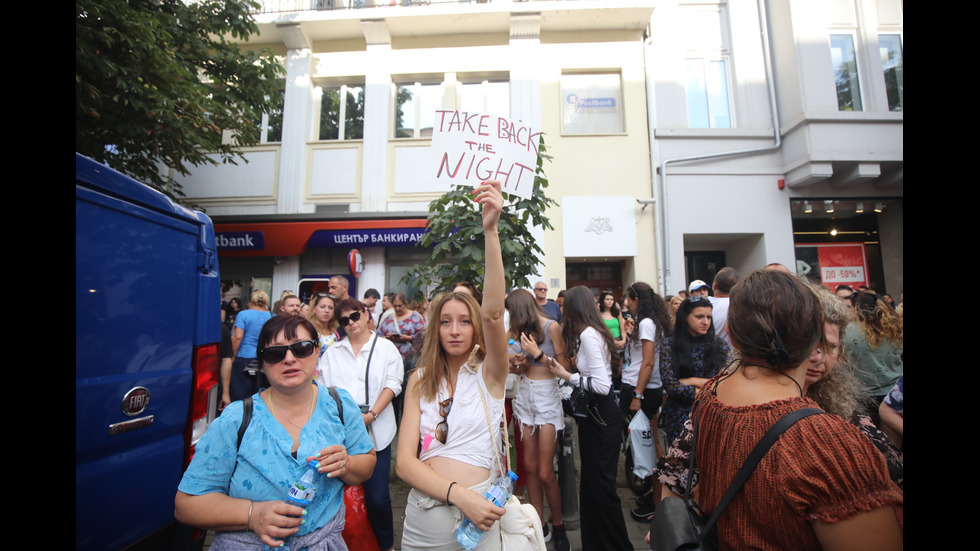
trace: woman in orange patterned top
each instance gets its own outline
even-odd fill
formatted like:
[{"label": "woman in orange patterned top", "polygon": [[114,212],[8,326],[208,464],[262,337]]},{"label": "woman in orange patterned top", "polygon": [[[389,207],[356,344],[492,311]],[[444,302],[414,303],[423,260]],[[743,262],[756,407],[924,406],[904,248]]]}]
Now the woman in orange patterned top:
[{"label": "woman in orange patterned top", "polygon": [[[717,522],[718,538],[722,549],[844,549],[859,543],[862,549],[900,549],[903,544],[903,497],[890,478],[882,456],[854,426],[834,415],[812,415],[791,426],[772,447]],[[818,405],[802,395],[809,359],[822,334],[821,304],[812,290],[799,279],[781,272],[757,271],[743,278],[732,290],[728,329],[735,347],[742,355],[736,370],[712,378],[698,395],[691,418],[698,424],[696,449],[701,507],[710,516],[749,454],[768,429],[788,412]],[[664,497],[675,495],[665,488]]]}]

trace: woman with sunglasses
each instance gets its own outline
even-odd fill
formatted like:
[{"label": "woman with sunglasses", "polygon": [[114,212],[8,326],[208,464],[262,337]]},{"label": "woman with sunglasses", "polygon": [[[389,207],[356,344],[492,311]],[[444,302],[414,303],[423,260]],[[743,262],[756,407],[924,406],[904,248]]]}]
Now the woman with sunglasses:
[{"label": "woman with sunglasses", "polygon": [[665,431],[665,442],[672,443],[682,430],[685,421],[689,415],[697,392],[706,381],[718,373],[730,363],[730,347],[715,334],[712,321],[712,305],[706,296],[693,295],[683,301],[677,312],[672,336],[665,339],[660,358],[660,371],[665,400],[660,415],[660,427]]},{"label": "woman with sunglasses", "polygon": [[401,392],[403,376],[402,357],[393,343],[376,335],[368,328],[369,320],[365,305],[356,299],[351,298],[341,302],[336,310],[338,325],[346,331],[347,336],[332,346],[321,356],[318,364],[319,376],[316,381],[326,387],[334,386],[348,391],[360,405],[364,423],[368,428],[377,456],[377,463],[371,476],[364,484],[367,512],[380,549],[386,551],[393,548],[394,538],[392,508],[389,487],[391,452],[390,446],[397,429],[391,400]]},{"label": "woman with sunglasses", "polygon": [[482,308],[470,295],[459,292],[442,293],[432,302],[425,344],[416,369],[410,377],[406,391],[397,452],[396,471],[399,477],[413,487],[408,499],[401,550],[458,550],[462,548],[453,535],[465,517],[487,533],[476,549],[499,549],[501,545],[498,522],[505,510],[486,501],[484,493],[493,480],[503,475],[499,470],[501,433],[500,426],[503,415],[505,382],[508,371],[507,337],[504,325],[504,275],[498,229],[503,202],[499,181],[487,181],[473,189],[474,200],[482,206],[486,267]]},{"label": "woman with sunglasses", "polygon": [[[370,477],[375,465],[375,453],[357,404],[348,392],[337,388],[343,422],[336,401],[329,392],[313,382],[318,367],[316,330],[308,320],[294,316],[277,316],[265,323],[258,338],[258,354],[271,386],[251,396],[251,416],[243,435],[239,436],[246,410],[242,401],[232,403],[211,424],[196,448],[196,454],[181,480],[175,500],[175,516],[180,522],[217,532],[211,549],[238,550],[260,549],[263,544],[275,548],[287,537],[296,534],[293,549],[343,549],[344,486],[358,484]],[[311,460],[316,460],[319,473],[315,497],[306,510],[283,502],[292,484],[301,478]]]},{"label": "woman with sunglasses", "polygon": [[[565,353],[552,360],[551,367],[553,374],[590,394],[590,417],[577,420],[580,443],[581,475],[580,502],[582,548],[588,550],[606,549],[613,550],[633,549],[628,537],[619,497],[616,490],[616,479],[624,416],[614,400],[612,377],[620,372],[620,362],[612,335],[601,318],[591,290],[584,286],[578,286],[568,291],[565,298],[561,332],[565,347]],[[578,373],[568,371],[573,365]]]},{"label": "woman with sunglasses", "polygon": [[321,293],[317,293],[312,296],[309,311],[306,318],[312,323],[316,330],[320,347],[319,357],[331,346],[339,340],[338,327],[339,327],[335,314],[337,303],[337,298],[331,294]]}]

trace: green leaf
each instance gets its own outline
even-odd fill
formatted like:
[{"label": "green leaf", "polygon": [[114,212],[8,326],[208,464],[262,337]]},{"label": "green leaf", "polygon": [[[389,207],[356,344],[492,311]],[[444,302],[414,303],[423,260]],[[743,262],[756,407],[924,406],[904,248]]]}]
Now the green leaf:
[{"label": "green leaf", "polygon": [[[238,147],[255,144],[260,137],[254,122],[264,112],[272,112],[282,104],[284,68],[269,53],[245,50],[223,38],[228,35],[241,39],[258,31],[250,12],[257,4],[242,0],[203,0],[191,3],[180,0],[131,1],[123,0],[76,0],[76,151],[112,166],[176,198],[183,196],[180,186],[160,168],[165,167],[179,174],[188,174],[193,166],[218,163],[205,152],[215,152],[222,163],[233,157],[244,159]],[[222,128],[239,137],[236,146],[221,143]]]}]

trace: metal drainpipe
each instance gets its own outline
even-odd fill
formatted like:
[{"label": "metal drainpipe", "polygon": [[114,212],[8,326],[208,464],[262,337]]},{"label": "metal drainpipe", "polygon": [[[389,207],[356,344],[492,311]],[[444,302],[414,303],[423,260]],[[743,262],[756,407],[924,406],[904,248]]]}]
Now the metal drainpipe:
[{"label": "metal drainpipe", "polygon": [[[768,28],[768,21],[765,11],[765,0],[757,0],[758,17],[760,21],[761,37],[768,86],[774,136],[774,144],[762,147],[667,159],[663,160],[660,166],[660,199],[657,203],[660,210],[660,226],[658,249],[659,253],[658,268],[663,275],[659,279],[663,280],[662,294],[666,294],[670,286],[670,270],[665,268],[669,254],[668,221],[667,168],[668,164],[676,164],[725,157],[749,155],[779,149],[781,145],[781,137],[778,110],[776,102]],[[650,139],[652,144],[654,139],[654,126],[651,120],[650,129]],[[657,197],[656,177],[654,177],[654,197]]]}]

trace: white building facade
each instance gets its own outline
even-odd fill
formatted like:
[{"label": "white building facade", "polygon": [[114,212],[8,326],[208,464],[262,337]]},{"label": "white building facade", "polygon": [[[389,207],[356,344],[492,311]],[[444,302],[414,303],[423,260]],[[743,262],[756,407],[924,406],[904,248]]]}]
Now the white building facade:
[{"label": "white building facade", "polygon": [[[826,252],[836,239],[817,234],[842,220],[860,219],[877,231],[843,239],[865,252],[865,280],[898,293],[902,280],[902,137],[901,74],[902,12],[900,0],[659,1],[313,2],[267,3],[257,17],[261,31],[248,45],[272,48],[286,63],[285,100],[282,113],[265,120],[264,144],[246,149],[247,164],[203,168],[181,182],[190,200],[205,207],[217,225],[222,278],[273,291],[296,290],[297,281],[349,273],[349,251],[358,248],[365,264],[352,295],[371,289],[415,292],[400,280],[406,269],[428,255],[413,244],[424,224],[428,203],[444,191],[425,176],[434,110],[455,108],[505,116],[542,130],[552,162],[546,164],[550,196],[560,203],[548,213],[556,230],[537,233],[545,253],[540,275],[554,291],[580,284],[621,293],[627,283],[641,279],[669,292],[728,264],[744,272],[775,262],[817,272],[833,264],[813,262],[814,251]],[[883,69],[881,57],[897,47],[898,70]],[[884,206],[881,213],[854,215],[857,204]],[[805,206],[818,206],[815,217],[804,218]],[[837,218],[826,213],[825,204],[839,207]]]}]

